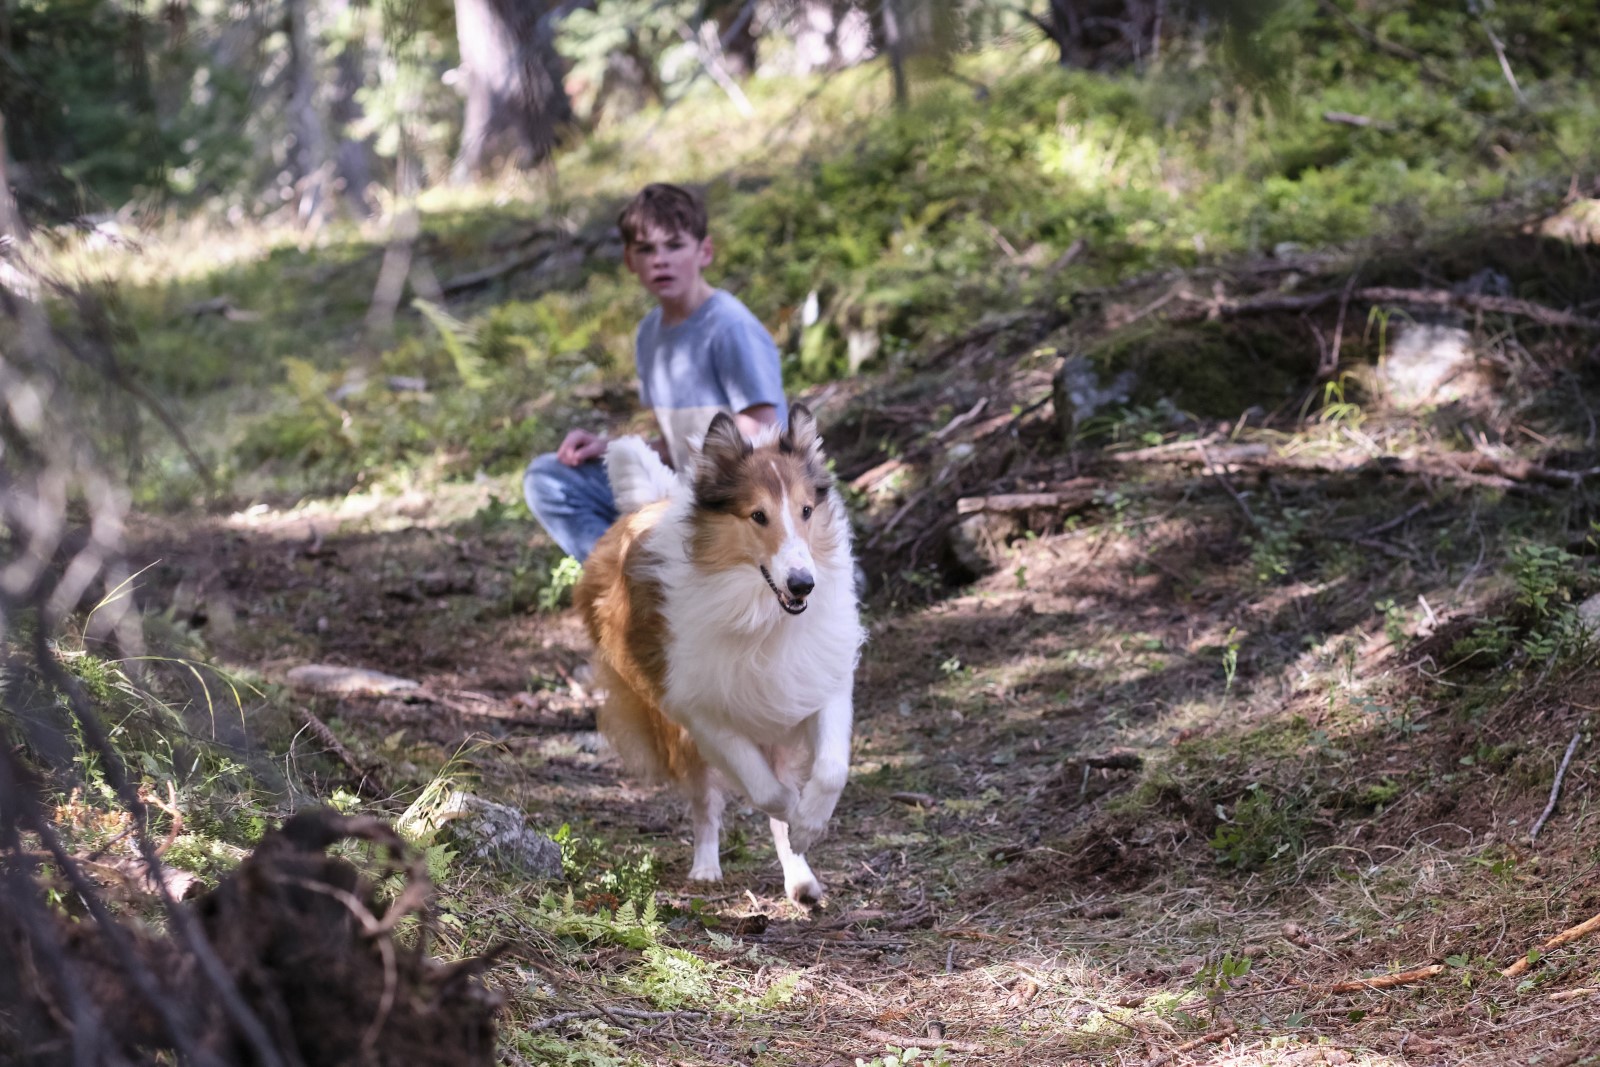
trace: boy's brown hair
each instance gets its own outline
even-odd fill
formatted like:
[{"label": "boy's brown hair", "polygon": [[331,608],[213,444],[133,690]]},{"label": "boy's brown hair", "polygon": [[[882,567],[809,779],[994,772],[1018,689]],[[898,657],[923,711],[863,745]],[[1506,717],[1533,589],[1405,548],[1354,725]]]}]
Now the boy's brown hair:
[{"label": "boy's brown hair", "polygon": [[618,215],[617,224],[626,246],[633,246],[647,227],[654,226],[668,233],[679,232],[688,234],[698,241],[704,240],[708,233],[707,211],[701,199],[688,189],[668,183],[653,183],[646,186],[627,203]]}]

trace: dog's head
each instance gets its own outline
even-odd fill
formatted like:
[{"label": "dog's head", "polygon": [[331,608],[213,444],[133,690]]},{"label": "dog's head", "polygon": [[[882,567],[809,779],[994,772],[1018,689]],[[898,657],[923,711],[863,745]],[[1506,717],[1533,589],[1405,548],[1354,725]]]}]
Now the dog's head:
[{"label": "dog's head", "polygon": [[748,569],[753,581],[763,581],[784,611],[794,616],[803,612],[819,578],[818,560],[832,560],[841,536],[840,521],[832,502],[833,482],[825,464],[815,420],[805,405],[793,405],[787,425],[775,435],[763,435],[756,446],[746,439],[731,416],[719,413],[709,426],[695,464],[690,550],[695,566],[718,573]]}]

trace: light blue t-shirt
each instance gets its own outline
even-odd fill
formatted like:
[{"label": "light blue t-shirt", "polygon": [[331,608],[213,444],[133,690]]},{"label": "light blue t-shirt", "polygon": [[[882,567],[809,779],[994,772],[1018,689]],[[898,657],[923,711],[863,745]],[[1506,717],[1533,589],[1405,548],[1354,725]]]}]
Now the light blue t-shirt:
[{"label": "light blue t-shirt", "polygon": [[683,470],[690,457],[688,438],[703,435],[717,411],[736,413],[759,404],[775,405],[780,420],[788,419],[778,350],[766,327],[735,297],[719,288],[686,319],[673,327],[662,327],[662,310],[657,306],[643,319],[636,336],[636,360],[641,402],[655,412],[676,468]]}]

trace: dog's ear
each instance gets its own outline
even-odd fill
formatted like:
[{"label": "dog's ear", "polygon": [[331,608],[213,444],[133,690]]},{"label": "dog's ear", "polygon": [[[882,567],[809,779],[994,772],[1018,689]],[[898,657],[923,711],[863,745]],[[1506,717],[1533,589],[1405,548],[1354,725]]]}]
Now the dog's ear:
[{"label": "dog's ear", "polygon": [[805,405],[797,402],[791,406],[787,426],[778,439],[778,446],[780,451],[798,456],[806,467],[808,476],[815,485],[820,496],[834,484],[822,452],[822,441],[819,435],[815,418]]},{"label": "dog's ear", "polygon": [[699,506],[713,510],[726,510],[733,502],[739,465],[752,451],[752,447],[738,427],[734,419],[724,412],[719,412],[713,419],[705,435],[695,466],[695,485],[696,501]]}]

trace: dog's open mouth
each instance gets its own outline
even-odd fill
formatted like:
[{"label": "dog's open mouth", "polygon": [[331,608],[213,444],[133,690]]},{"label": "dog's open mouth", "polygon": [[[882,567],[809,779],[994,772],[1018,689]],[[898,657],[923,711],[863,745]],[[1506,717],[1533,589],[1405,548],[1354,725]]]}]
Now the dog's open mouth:
[{"label": "dog's open mouth", "polygon": [[806,611],[807,601],[803,598],[797,598],[785,593],[773,580],[766,567],[762,565],[760,570],[768,586],[772,589],[784,611],[792,615],[797,615]]}]

